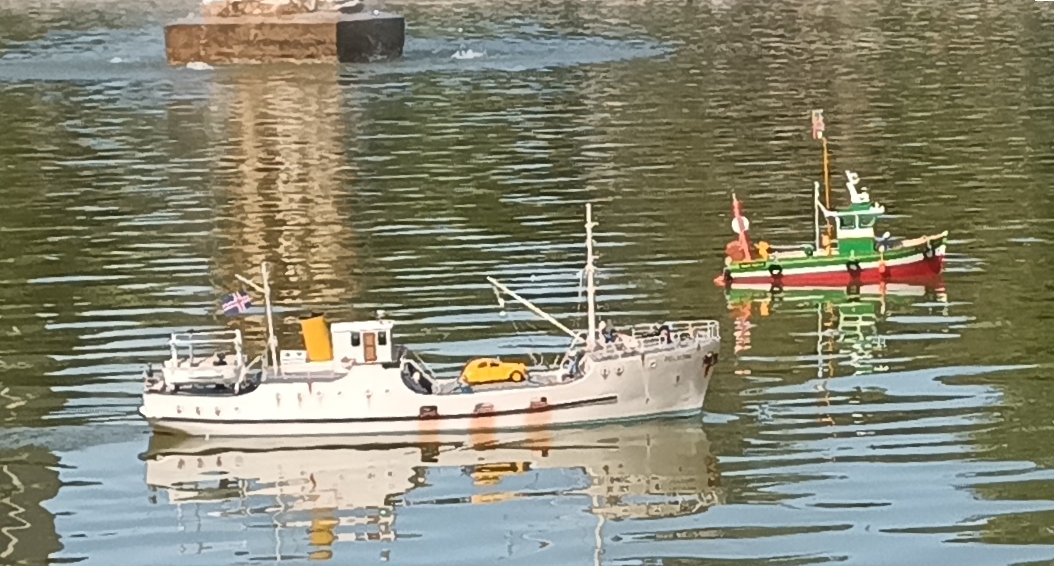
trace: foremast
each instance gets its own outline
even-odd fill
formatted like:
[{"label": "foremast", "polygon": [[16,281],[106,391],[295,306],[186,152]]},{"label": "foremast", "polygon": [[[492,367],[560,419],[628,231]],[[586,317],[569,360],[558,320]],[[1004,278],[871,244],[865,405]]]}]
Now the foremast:
[{"label": "foremast", "polygon": [[586,221],[585,225],[586,233],[586,264],[584,269],[586,278],[587,302],[588,332],[586,343],[588,350],[592,350],[596,341],[595,282],[594,278],[595,272],[593,248],[593,229],[597,224],[592,221],[591,203],[586,203]]}]

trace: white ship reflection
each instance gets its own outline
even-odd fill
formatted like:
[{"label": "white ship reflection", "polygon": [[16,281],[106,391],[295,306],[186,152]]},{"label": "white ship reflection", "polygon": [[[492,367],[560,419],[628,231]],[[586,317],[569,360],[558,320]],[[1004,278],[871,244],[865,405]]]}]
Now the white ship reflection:
[{"label": "white ship reflection", "polygon": [[[553,505],[549,525],[562,521],[568,501],[591,517],[595,538],[589,551],[599,561],[605,522],[680,517],[696,514],[723,502],[724,497],[711,445],[697,420],[671,420],[633,425],[476,436],[468,440],[436,437],[424,443],[382,444],[359,438],[286,438],[206,439],[154,435],[146,455],[146,483],[176,507],[181,530],[188,533],[226,531],[238,540],[224,540],[222,545],[278,559],[301,556],[324,560],[337,556],[351,541],[380,541],[382,559],[399,550],[399,539],[422,539],[418,520],[408,529],[400,529],[398,517],[419,507],[456,506],[459,520],[486,522],[494,514],[482,511],[501,506],[503,515],[514,514],[529,506],[535,516],[538,500],[559,499],[562,505]],[[230,528],[233,523],[249,531],[274,529],[266,552],[259,542]],[[451,541],[437,541],[437,552]]]}]

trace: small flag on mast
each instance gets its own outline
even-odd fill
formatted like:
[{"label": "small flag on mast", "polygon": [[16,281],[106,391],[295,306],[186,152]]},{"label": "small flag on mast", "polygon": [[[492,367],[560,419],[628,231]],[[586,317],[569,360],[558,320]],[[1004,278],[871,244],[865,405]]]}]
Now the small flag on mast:
[{"label": "small flag on mast", "polygon": [[245,313],[252,305],[251,297],[246,292],[236,292],[222,298],[222,309],[225,315],[232,316],[238,314]]},{"label": "small flag on mast", "polygon": [[825,126],[823,116],[823,110],[813,110],[811,114],[812,126],[812,136],[814,140],[820,140],[823,136]]},{"label": "small flag on mast", "polygon": [[748,235],[749,226],[749,222],[742,212],[742,203],[737,198],[735,192],[732,193],[733,207],[733,230],[738,236],[738,241],[744,256],[748,261],[752,260],[752,255],[750,249],[750,243]]}]

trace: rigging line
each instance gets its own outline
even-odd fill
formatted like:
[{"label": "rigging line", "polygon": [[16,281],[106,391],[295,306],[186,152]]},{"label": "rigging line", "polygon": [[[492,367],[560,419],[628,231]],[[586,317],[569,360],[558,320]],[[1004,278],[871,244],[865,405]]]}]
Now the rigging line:
[{"label": "rigging line", "polygon": [[576,319],[580,317],[582,314],[583,295],[585,291],[585,269],[578,271],[578,282],[576,306]]},{"label": "rigging line", "polygon": [[[527,352],[532,365],[543,365],[541,359],[536,357],[532,350],[534,346],[533,337],[529,333],[528,336],[529,348]],[[506,303],[497,288],[493,288],[499,307],[504,310],[506,307]],[[520,334],[521,331],[515,321],[514,317],[508,316],[509,320],[511,323],[516,334]]]},{"label": "rigging line", "polygon": [[[527,353],[531,361],[532,365],[543,365],[541,359],[534,354],[533,349],[535,346],[532,332],[528,332],[527,336],[528,344],[528,348]],[[508,318],[512,324],[515,333],[520,335],[521,331],[512,316]]]}]

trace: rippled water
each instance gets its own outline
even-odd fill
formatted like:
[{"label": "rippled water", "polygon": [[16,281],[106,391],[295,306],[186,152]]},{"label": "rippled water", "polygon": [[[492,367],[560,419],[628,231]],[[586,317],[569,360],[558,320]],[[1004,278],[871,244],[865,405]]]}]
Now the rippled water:
[{"label": "rippled water", "polygon": [[[1054,198],[1054,5],[1040,2],[759,2],[388,3],[382,7],[407,15],[410,36],[404,61],[372,66],[283,66],[195,71],[166,67],[159,35],[164,22],[190,12],[195,3],[0,2],[0,554],[0,565],[80,561],[96,564],[217,564],[316,559],[360,563],[701,564],[705,563],[1016,564],[1054,561],[1054,431],[1050,341],[1044,329],[1054,317]],[[151,436],[136,416],[142,363],[160,357],[172,329],[236,326],[261,345],[260,315],[231,320],[215,316],[217,297],[262,259],[275,262],[282,318],[317,310],[342,320],[384,309],[400,322],[404,340],[449,372],[468,355],[555,354],[563,341],[521,311],[502,317],[483,278],[495,274],[565,319],[582,315],[577,296],[582,202],[594,201],[600,222],[602,315],[622,324],[677,317],[714,317],[722,321],[725,351],[702,418],[424,445],[356,446],[347,438],[295,443],[183,441]],[[809,238],[811,181],[819,176],[819,149],[808,137],[808,110],[825,108],[835,171],[854,169],[891,213],[887,227],[902,236],[951,229],[948,272],[940,285],[839,292],[723,293],[711,285],[728,238],[730,190],[743,197],[755,232],[776,243]],[[462,46],[486,55],[466,60],[451,57]],[[296,342],[294,324],[282,324],[282,340]]]}]

